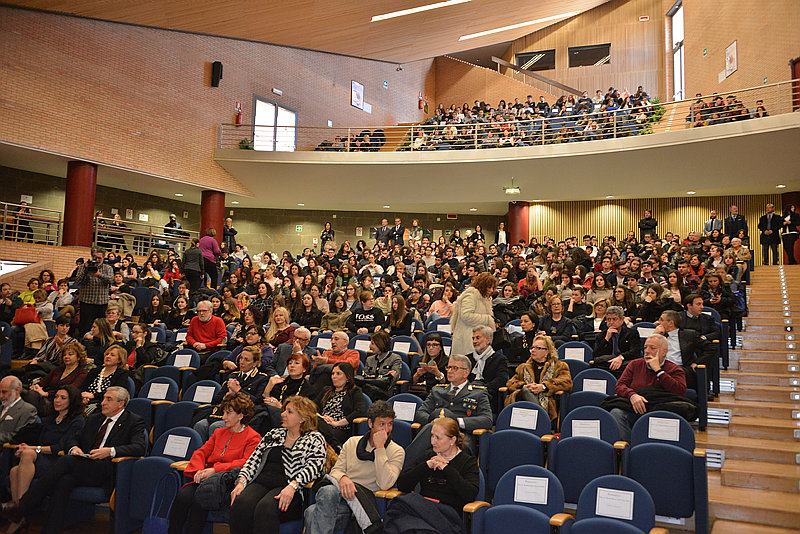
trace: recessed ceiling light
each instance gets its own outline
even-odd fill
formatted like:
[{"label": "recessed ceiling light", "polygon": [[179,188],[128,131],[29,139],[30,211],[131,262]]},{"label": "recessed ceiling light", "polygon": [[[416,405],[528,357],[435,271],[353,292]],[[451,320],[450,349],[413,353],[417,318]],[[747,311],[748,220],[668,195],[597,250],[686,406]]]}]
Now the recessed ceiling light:
[{"label": "recessed ceiling light", "polygon": [[611,195],[609,195],[604,198],[609,199],[613,198],[613,196]]},{"label": "recessed ceiling light", "polygon": [[384,14],[371,17],[371,22],[374,22],[407,15],[439,8],[465,3],[472,0],[448,0],[446,1],[429,4],[413,8],[391,12]]},{"label": "recessed ceiling light", "polygon": [[384,210],[385,209],[389,209],[390,207],[390,205],[383,205]]},{"label": "recessed ceiling light", "polygon": [[777,188],[784,188],[788,187],[784,184],[780,184],[775,187]]},{"label": "recessed ceiling light", "polygon": [[470,208],[470,211],[475,212],[473,211],[477,211],[477,208]]},{"label": "recessed ceiling light", "polygon": [[540,202],[543,200],[541,199],[534,199],[533,202]]},{"label": "recessed ceiling light", "polygon": [[459,41],[471,39],[502,32],[516,29],[532,25],[559,19],[571,17],[580,13],[580,11],[574,11],[570,12],[543,18],[515,24],[481,32],[460,36]]},{"label": "recessed ceiling light", "polygon": [[180,193],[175,193],[175,196],[178,197],[183,197],[184,195]]},{"label": "recessed ceiling light", "polygon": [[296,205],[301,206],[305,206],[305,204],[303,203],[299,203]]},{"label": "recessed ceiling light", "polygon": [[239,201],[232,201],[231,204],[238,205],[239,203]]},{"label": "recessed ceiling light", "polygon": [[696,191],[687,191],[688,196],[689,195],[693,195],[696,194]]}]

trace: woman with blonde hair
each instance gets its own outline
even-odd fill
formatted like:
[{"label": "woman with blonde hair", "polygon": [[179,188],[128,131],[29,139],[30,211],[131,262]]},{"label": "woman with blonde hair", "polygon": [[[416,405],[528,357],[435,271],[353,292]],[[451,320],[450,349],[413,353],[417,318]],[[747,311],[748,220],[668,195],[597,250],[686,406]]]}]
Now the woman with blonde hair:
[{"label": "woman with blonde hair", "polygon": [[327,451],[325,439],[317,430],[317,407],[310,399],[293,395],[283,402],[282,427],[270,430],[261,440],[240,471],[236,484],[231,494],[230,533],[235,534],[249,534],[257,532],[279,532],[281,522],[300,518],[302,514],[302,488],[320,477],[323,473]]},{"label": "woman with blonde hair", "polygon": [[99,407],[105,393],[109,387],[116,386],[127,388],[129,375],[127,362],[128,354],[126,349],[118,345],[113,345],[104,350],[103,365],[96,367],[89,372],[81,387],[81,395],[86,417]]},{"label": "woman with blonde hair", "polygon": [[510,393],[505,401],[506,405],[519,401],[526,401],[533,402],[543,407],[549,414],[551,421],[555,421],[557,417],[557,407],[554,399],[557,393],[568,393],[572,388],[572,381],[568,365],[565,361],[559,360],[557,350],[551,338],[544,335],[537,335],[531,346],[529,359],[517,367],[514,375],[508,381],[506,385]]},{"label": "woman with blonde hair", "polygon": [[283,307],[275,307],[273,311],[269,329],[267,330],[265,338],[267,342],[274,347],[283,343],[292,342],[294,338],[294,333],[295,327],[291,325],[291,316],[287,308]]},{"label": "woman with blonde hair", "polygon": [[476,276],[469,287],[459,296],[454,305],[450,323],[452,331],[452,354],[468,354],[473,351],[472,338],[473,327],[485,325],[495,331],[495,323],[492,308],[492,298],[497,287],[497,280],[492,274],[485,272]]}]

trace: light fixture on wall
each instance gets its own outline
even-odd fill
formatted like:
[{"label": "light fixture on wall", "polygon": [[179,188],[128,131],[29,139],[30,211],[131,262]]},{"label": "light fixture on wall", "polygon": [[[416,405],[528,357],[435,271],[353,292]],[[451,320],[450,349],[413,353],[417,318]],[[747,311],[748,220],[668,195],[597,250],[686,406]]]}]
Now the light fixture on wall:
[{"label": "light fixture on wall", "polygon": [[239,203],[239,201],[232,201],[231,204],[236,205],[240,204]]},{"label": "light fixture on wall", "polygon": [[303,203],[298,203],[297,205],[302,207],[306,205]]},{"label": "light fixture on wall", "polygon": [[519,195],[521,191],[519,187],[514,184],[514,179],[512,176],[511,181],[511,185],[509,186],[503,186],[503,189],[506,195]]},{"label": "light fixture on wall", "polygon": [[784,188],[788,187],[784,184],[780,184],[776,185],[776,188]]},{"label": "light fixture on wall", "polygon": [[687,191],[687,194],[690,195],[695,195],[696,193],[696,191]]},{"label": "light fixture on wall", "polygon": [[608,195],[604,198],[608,199],[612,199],[613,197],[612,195]]},{"label": "light fixture on wall", "polygon": [[174,196],[179,197],[183,197],[184,195],[180,193],[175,193]]},{"label": "light fixture on wall", "polygon": [[383,205],[383,209],[389,209],[390,207],[390,205]]},{"label": "light fixture on wall", "polygon": [[477,208],[470,208],[470,211],[473,212],[477,211]]}]

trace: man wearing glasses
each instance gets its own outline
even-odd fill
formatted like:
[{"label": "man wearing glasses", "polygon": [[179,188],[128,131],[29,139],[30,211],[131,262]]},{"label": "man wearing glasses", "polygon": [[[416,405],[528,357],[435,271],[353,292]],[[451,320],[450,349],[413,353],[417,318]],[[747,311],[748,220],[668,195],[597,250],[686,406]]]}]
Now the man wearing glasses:
[{"label": "man wearing glasses", "polygon": [[315,350],[309,348],[309,344],[311,337],[311,331],[304,327],[299,327],[294,332],[294,336],[293,341],[281,344],[275,349],[275,356],[263,370],[270,376],[284,376],[287,374],[286,369],[288,358],[295,353],[302,353],[307,355],[310,359],[317,354]]},{"label": "man wearing glasses", "polygon": [[474,445],[470,437],[475,429],[491,429],[493,420],[489,396],[485,387],[471,384],[467,381],[472,369],[470,358],[462,355],[451,355],[447,368],[447,383],[434,386],[426,399],[416,412],[415,421],[424,425],[406,451],[406,459],[411,461],[430,448],[430,432],[433,421],[441,417],[449,417],[455,419],[466,436],[465,442],[474,453]]}]

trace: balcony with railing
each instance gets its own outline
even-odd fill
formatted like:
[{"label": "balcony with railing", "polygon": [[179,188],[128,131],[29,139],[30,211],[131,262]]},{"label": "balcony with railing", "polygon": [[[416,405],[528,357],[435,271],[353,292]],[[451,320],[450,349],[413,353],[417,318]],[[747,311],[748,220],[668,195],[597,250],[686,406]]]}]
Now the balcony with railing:
[{"label": "balcony with railing", "polygon": [[130,252],[137,255],[147,255],[152,249],[169,250],[174,250],[180,255],[189,245],[192,238],[199,238],[199,232],[172,228],[135,221],[125,221],[108,218],[96,218],[94,228],[94,245],[106,251],[121,252]]},{"label": "balcony with railing", "polygon": [[0,224],[0,240],[51,245],[59,245],[61,241],[63,215],[61,211],[24,204],[19,204],[0,202],[0,216],[3,220]]},{"label": "balcony with railing", "polygon": [[[758,100],[770,116],[791,113],[800,107],[800,79],[705,96],[703,100],[707,107],[696,114],[696,98],[666,103],[654,102],[642,107],[603,110],[595,109],[589,113],[578,113],[577,109],[565,108],[547,117],[535,117],[528,120],[508,116],[490,123],[482,120],[467,123],[447,122],[384,126],[334,127],[303,126],[274,128],[251,125],[221,124],[218,129],[218,149],[260,150],[265,146],[287,151],[380,152],[481,149],[549,145],[623,138],[710,126],[759,118],[764,113],[759,109]],[[718,97],[724,99],[721,105],[712,105],[712,99]]]}]

